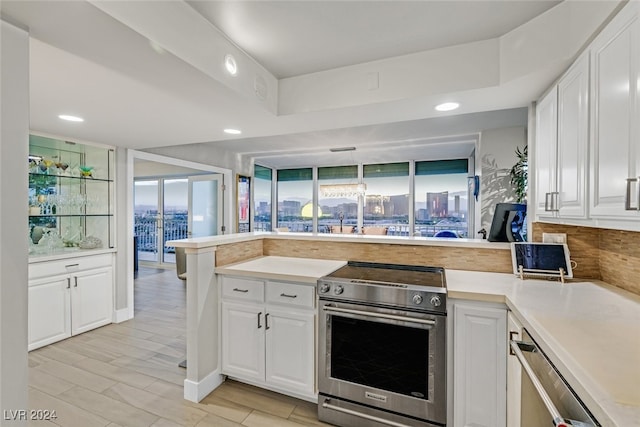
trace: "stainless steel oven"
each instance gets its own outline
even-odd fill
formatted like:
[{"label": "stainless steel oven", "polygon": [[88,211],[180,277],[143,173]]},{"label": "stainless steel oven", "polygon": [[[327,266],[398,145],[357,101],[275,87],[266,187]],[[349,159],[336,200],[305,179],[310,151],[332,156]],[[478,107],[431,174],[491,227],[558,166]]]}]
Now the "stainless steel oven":
[{"label": "stainless steel oven", "polygon": [[520,392],[521,422],[520,427],[598,427],[602,425],[596,420],[556,368],[531,337],[526,329],[524,329],[522,342],[511,341],[510,346],[514,357],[518,359],[522,367],[521,388]]},{"label": "stainless steel oven", "polygon": [[446,424],[446,293],[444,270],[439,268],[351,262],[347,266],[318,281],[319,309],[318,376],[320,420],[341,426],[442,426]]}]

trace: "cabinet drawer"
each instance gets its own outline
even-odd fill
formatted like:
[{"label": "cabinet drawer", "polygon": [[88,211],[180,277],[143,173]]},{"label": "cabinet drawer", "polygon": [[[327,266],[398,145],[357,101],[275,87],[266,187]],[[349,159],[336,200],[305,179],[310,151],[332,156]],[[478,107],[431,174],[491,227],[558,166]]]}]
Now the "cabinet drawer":
[{"label": "cabinet drawer", "polygon": [[229,298],[252,301],[259,302],[264,302],[264,282],[259,280],[253,280],[241,278],[229,277],[223,277],[222,292],[224,298]]},{"label": "cabinet drawer", "polygon": [[29,264],[28,270],[29,280],[42,277],[50,277],[54,275],[67,274],[79,271],[108,266],[112,266],[112,253],[98,255],[64,259],[52,261],[36,262]]},{"label": "cabinet drawer", "polygon": [[272,282],[268,282],[266,289],[266,301],[269,303],[273,303],[291,305],[295,306],[312,308],[314,307],[315,289],[316,287],[290,283]]}]

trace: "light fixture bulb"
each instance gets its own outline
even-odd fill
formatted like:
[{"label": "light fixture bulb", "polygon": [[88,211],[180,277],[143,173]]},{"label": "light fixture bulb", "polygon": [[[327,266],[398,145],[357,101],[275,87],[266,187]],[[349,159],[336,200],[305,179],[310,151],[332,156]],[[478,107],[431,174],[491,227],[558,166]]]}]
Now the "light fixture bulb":
[{"label": "light fixture bulb", "polygon": [[242,133],[242,131],[241,130],[230,128],[226,128],[228,129],[224,129],[224,132],[228,134],[234,135],[238,135]]},{"label": "light fixture bulb", "polygon": [[226,54],[224,60],[224,64],[225,68],[230,75],[234,76],[236,75],[238,70],[236,61],[234,57],[230,54]]},{"label": "light fixture bulb", "polygon": [[456,109],[459,108],[459,103],[453,102],[448,102],[437,105],[435,108],[438,111],[451,111]]},{"label": "light fixture bulb", "polygon": [[82,122],[85,120],[82,118],[77,116],[67,115],[62,114],[58,116],[58,117],[63,120],[75,122]]}]

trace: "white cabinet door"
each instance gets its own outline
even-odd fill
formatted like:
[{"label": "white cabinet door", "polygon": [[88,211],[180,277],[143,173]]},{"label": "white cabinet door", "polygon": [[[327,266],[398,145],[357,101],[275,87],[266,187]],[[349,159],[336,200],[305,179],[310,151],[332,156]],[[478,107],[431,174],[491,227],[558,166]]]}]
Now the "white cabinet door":
[{"label": "white cabinet door", "polygon": [[557,171],[558,217],[586,218],[587,166],[588,138],[588,101],[589,79],[589,63],[587,55],[583,55],[560,81],[558,85],[558,124]]},{"label": "white cabinet door", "polygon": [[30,281],[28,289],[28,351],[32,350],[71,336],[70,295],[70,277],[68,275]]},{"label": "white cabinet door", "polygon": [[266,322],[266,381],[272,384],[310,395],[314,393],[315,382],[314,349],[314,312],[308,311],[297,312],[269,307]]},{"label": "white cabinet door", "polygon": [[263,381],[265,377],[265,325],[264,320],[265,312],[262,306],[250,304],[239,304],[222,302],[222,370],[224,374]]},{"label": "white cabinet door", "polygon": [[[592,217],[626,217],[630,219],[640,219],[640,214],[637,210],[633,211],[625,210],[625,202],[628,178],[637,178],[640,174],[640,35],[640,25],[638,16],[639,2],[629,2],[594,41],[590,50],[592,75],[591,84],[592,103],[591,114],[591,169],[590,213]],[[632,204],[637,207],[638,201],[638,183],[637,181],[631,184]]]},{"label": "white cabinet door", "polygon": [[557,150],[557,87],[554,87],[548,94],[537,103],[536,112],[535,177],[536,175],[535,188],[535,203],[536,215],[539,217],[552,217],[556,215],[552,205],[556,190]]},{"label": "white cabinet door", "polygon": [[454,402],[454,416],[453,425],[457,427],[506,427],[506,357],[507,353],[506,342],[507,333],[506,320],[506,309],[496,308],[480,303],[454,303],[454,368],[453,372]]},{"label": "white cabinet door", "polygon": [[77,334],[111,323],[113,318],[113,271],[112,267],[106,267],[77,273],[72,276],[71,303],[72,335]]},{"label": "white cabinet door", "polygon": [[[507,358],[507,427],[520,427],[521,423],[521,375],[522,371],[520,363],[515,356],[509,350],[509,355]],[[510,311],[507,317],[509,336],[509,341],[514,340],[518,341],[522,340],[522,325]]]}]

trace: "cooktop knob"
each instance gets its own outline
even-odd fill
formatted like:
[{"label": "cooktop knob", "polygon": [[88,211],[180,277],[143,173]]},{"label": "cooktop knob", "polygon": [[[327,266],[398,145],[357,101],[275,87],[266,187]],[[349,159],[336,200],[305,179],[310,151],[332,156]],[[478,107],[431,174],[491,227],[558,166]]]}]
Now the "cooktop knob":
[{"label": "cooktop knob", "polygon": [[322,293],[327,293],[330,289],[331,286],[329,284],[325,283],[321,285],[319,290],[321,294]]},{"label": "cooktop knob", "polygon": [[339,295],[343,293],[344,289],[342,285],[337,285],[334,289],[334,293],[337,295]]},{"label": "cooktop knob", "polygon": [[439,296],[436,295],[432,296],[429,303],[435,307],[439,307],[442,303],[442,302]]},{"label": "cooktop knob", "polygon": [[423,301],[423,297],[419,294],[415,294],[412,299],[413,303],[417,305],[420,305]]}]

